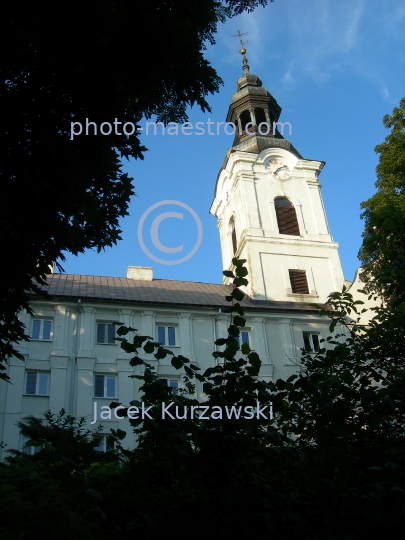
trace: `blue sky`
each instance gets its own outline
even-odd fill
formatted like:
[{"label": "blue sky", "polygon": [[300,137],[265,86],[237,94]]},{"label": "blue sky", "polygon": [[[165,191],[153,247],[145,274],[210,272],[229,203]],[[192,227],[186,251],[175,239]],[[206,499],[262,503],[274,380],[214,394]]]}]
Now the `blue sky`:
[{"label": "blue sky", "polygon": [[[327,161],[320,177],[323,197],[331,233],[340,246],[339,251],[345,278],[351,280],[358,265],[357,253],[360,247],[363,224],[360,218],[360,203],[374,194],[375,170],[378,158],[373,149],[390,133],[382,125],[382,117],[396,106],[405,93],[405,4],[396,0],[276,0],[266,7],[230,20],[219,27],[215,46],[208,46],[206,56],[225,82],[219,93],[208,98],[213,112],[204,114],[194,108],[189,111],[190,122],[224,122],[237,79],[242,74],[238,40],[230,37],[239,29],[249,33],[246,48],[251,72],[257,74],[282,108],[280,121],[292,123],[292,135],[287,137],[305,158]],[[161,278],[220,283],[222,279],[222,265],[216,220],[209,212],[213,197],[216,178],[226,150],[232,143],[232,136],[222,135],[142,135],[142,143],[148,148],[143,161],[124,162],[125,171],[134,177],[136,196],[132,198],[128,216],[121,220],[122,240],[114,247],[99,253],[88,251],[77,257],[69,255],[63,265],[66,273],[125,276],[127,265],[152,266],[155,278]],[[200,247],[193,256],[180,264],[163,264],[149,258],[141,249],[137,232],[141,216],[153,205],[166,200],[178,201],[193,209],[200,220],[203,234]],[[195,219],[185,207],[166,204],[153,209],[145,219],[143,228],[145,245],[155,258],[167,261],[184,257],[196,243],[198,230]],[[153,219],[163,212],[174,212],[178,216],[165,219],[159,227],[159,238],[163,245],[183,250],[175,253],[161,253],[150,242],[150,229]]]}]

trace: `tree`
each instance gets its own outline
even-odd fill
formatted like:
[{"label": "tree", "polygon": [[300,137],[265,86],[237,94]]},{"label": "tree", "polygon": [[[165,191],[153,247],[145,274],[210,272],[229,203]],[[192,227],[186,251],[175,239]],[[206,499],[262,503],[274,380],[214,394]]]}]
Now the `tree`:
[{"label": "tree", "polygon": [[405,98],[402,98],[399,107],[394,108],[392,115],[384,115],[383,122],[386,128],[393,128],[382,144],[376,146],[375,151],[380,154],[379,162],[376,169],[377,173],[377,192],[360,206],[363,210],[362,217],[365,221],[362,246],[359,253],[359,257],[362,263],[362,277],[367,283],[367,290],[379,293],[386,301],[398,304],[405,301]]},{"label": "tree", "polygon": [[[234,272],[225,270],[224,274],[233,279],[234,290],[226,298],[232,305],[223,311],[231,315],[227,338],[218,339],[214,344],[225,349],[213,352],[216,362],[201,375],[200,368],[181,355],[176,356],[149,337],[136,335],[129,341],[125,336],[136,329],[124,327],[121,322],[117,333],[124,351],[134,355],[129,364],[140,367],[140,374],[132,376],[142,381],[142,404],[149,409],[150,417],[131,419],[130,423],[138,437],[136,450],[126,451],[119,442],[125,438],[125,431],[113,432],[119,449],[129,459],[126,474],[140,487],[136,494],[131,488],[119,492],[116,508],[125,508],[125,500],[132,500],[134,511],[122,513],[121,523],[126,523],[125,530],[133,528],[142,536],[164,534],[168,538],[188,538],[192,527],[200,538],[205,538],[213,529],[219,538],[249,537],[269,533],[287,517],[294,525],[298,520],[278,492],[281,482],[273,474],[275,463],[279,464],[283,457],[280,450],[287,440],[272,426],[269,385],[258,377],[261,363],[259,356],[247,344],[239,345],[240,328],[245,326],[244,312],[240,302],[245,297],[239,286],[247,285],[245,261],[233,258]],[[171,364],[176,369],[181,369],[184,389],[174,396],[167,385],[162,385],[150,364],[138,356],[143,353],[152,354],[158,361],[172,355]],[[169,517],[182,511],[182,529],[165,530]],[[201,404],[193,397],[195,390],[194,379],[199,382],[207,399]],[[126,405],[141,408],[141,402],[136,400]],[[162,403],[169,412],[163,416]],[[198,410],[200,404],[205,410]]]},{"label": "tree", "polygon": [[[121,445],[127,433],[120,429],[112,430],[120,458],[119,464],[114,453],[95,458],[94,440],[68,417],[47,414],[48,426],[40,420],[32,418],[21,423],[22,432],[42,448],[35,456],[24,456],[19,453],[0,469],[0,507],[4,513],[0,520],[0,531],[12,538],[22,538],[32,528],[36,537],[129,539],[134,536],[187,539],[191,530],[197,539],[211,537],[227,539],[268,536],[273,539],[310,540],[355,540],[359,538],[380,539],[383,534],[395,540],[401,538],[405,504],[404,430],[405,422],[404,313],[384,307],[375,309],[376,315],[368,327],[360,326],[358,314],[362,304],[345,291],[331,295],[327,306],[320,307],[320,315],[329,317],[331,335],[322,341],[322,349],[317,353],[303,352],[301,373],[273,383],[260,380],[260,358],[246,343],[240,347],[237,338],[245,323],[240,287],[247,284],[244,261],[234,259],[234,272],[226,271],[235,287],[228,299],[230,319],[227,338],[217,339],[213,365],[203,373],[185,357],[175,355],[148,336],[130,335],[137,330],[120,325],[118,332],[123,350],[132,354],[131,365],[139,368],[136,377],[142,382],[142,401],[132,401],[128,406],[148,409],[148,414],[131,419],[130,423],[138,437],[138,447],[130,451]],[[171,366],[181,370],[184,389],[175,394],[159,380],[152,366],[140,357],[145,354],[154,354],[155,361],[171,356]],[[195,379],[200,383],[207,399],[201,405],[208,409],[191,419],[191,408],[200,406],[194,395]],[[272,403],[275,416],[247,418],[245,407],[268,406]],[[56,517],[44,525],[40,518],[50,511],[51,503],[55,505]],[[162,418],[162,401],[172,414]],[[126,405],[120,414],[130,412]],[[122,405],[111,402],[111,409]]]},{"label": "tree", "polygon": [[0,533],[2,537],[14,540],[26,538],[95,539],[111,537],[102,525],[107,521],[99,505],[101,497],[96,488],[102,479],[104,486],[121,475],[118,457],[114,452],[101,453],[94,450],[100,438],[99,429],[91,433],[83,427],[85,418],[75,419],[69,416],[63,410],[57,415],[47,412],[42,420],[30,415],[19,423],[20,431],[37,450],[32,456],[16,451],[11,451],[5,463],[0,463]]},{"label": "tree", "polygon": [[[54,261],[63,261],[64,250],[76,254],[90,248],[100,250],[117,242],[120,238],[119,219],[127,214],[128,202],[133,192],[132,179],[122,172],[122,157],[143,158],[144,148],[140,143],[136,125],[143,117],[165,122],[182,122],[187,119],[186,108],[195,104],[205,111],[210,111],[206,96],[219,90],[222,81],[203,55],[206,43],[213,43],[217,25],[228,17],[267,4],[267,0],[205,0],[195,3],[184,0],[153,0],[142,3],[125,0],[114,2],[107,0],[89,3],[65,1],[56,4],[47,0],[39,5],[13,1],[4,8],[0,24],[0,97],[2,122],[0,128],[0,177],[2,192],[0,200],[0,251],[5,261],[0,269],[0,378],[7,379],[4,362],[12,355],[23,359],[12,343],[25,339],[24,328],[16,316],[21,309],[29,310],[30,291],[39,294]],[[72,136],[71,122],[82,123],[83,135]],[[94,122],[85,136],[87,122]]]},{"label": "tree", "polygon": [[353,301],[352,295],[345,291],[330,296],[327,308],[320,309],[320,316],[329,316],[331,335],[321,341],[322,349],[316,354],[303,351],[302,372],[287,379],[275,381],[273,403],[278,426],[285,435],[293,438],[305,457],[305,465],[301,470],[287,466],[288,478],[294,470],[299,502],[311,505],[311,512],[306,512],[307,524],[306,532],[313,530],[312,538],[334,538],[339,539],[380,538],[383,533],[393,538],[401,538],[401,523],[404,519],[405,497],[405,455],[404,451],[405,433],[405,333],[403,325],[404,310],[402,303],[399,308],[376,307],[369,326],[360,325],[363,301]]}]

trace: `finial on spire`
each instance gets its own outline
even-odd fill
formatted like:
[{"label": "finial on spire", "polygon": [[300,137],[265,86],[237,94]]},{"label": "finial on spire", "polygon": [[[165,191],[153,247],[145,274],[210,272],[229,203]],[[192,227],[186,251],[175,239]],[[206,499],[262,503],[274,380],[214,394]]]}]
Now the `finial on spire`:
[{"label": "finial on spire", "polygon": [[241,32],[239,29],[236,34],[231,36],[232,37],[238,37],[241,45],[240,54],[242,55],[242,59],[243,63],[242,67],[245,74],[249,73],[249,69],[248,60],[246,57],[246,50],[243,46],[248,43],[248,40],[244,41],[242,41],[242,36],[247,35],[249,34],[246,32]]}]

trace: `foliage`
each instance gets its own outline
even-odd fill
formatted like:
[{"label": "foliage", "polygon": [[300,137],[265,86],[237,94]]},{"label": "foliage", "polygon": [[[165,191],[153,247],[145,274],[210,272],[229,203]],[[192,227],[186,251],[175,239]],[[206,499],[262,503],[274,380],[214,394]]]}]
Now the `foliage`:
[{"label": "foliage", "polygon": [[118,476],[120,470],[116,455],[112,453],[103,454],[93,449],[99,439],[98,430],[92,433],[84,428],[84,419],[75,419],[69,416],[62,410],[57,416],[48,411],[44,416],[46,421],[30,416],[19,424],[22,434],[29,439],[28,444],[36,447],[37,451],[33,456],[16,451],[0,467],[0,534],[9,540],[30,538],[91,539],[107,538],[99,522],[107,520],[99,505],[101,496],[94,488],[96,484],[94,478],[99,476],[105,479]]},{"label": "foliage", "polygon": [[[48,426],[33,417],[21,424],[22,431],[35,444],[41,444],[42,450],[32,457],[18,454],[0,469],[5,489],[1,492],[0,505],[8,514],[0,523],[8,538],[23,538],[29,527],[38,527],[39,534],[53,536],[57,528],[53,519],[47,526],[37,522],[49,511],[49,493],[56,508],[56,514],[68,532],[63,538],[130,538],[134,536],[188,539],[192,530],[194,538],[251,538],[257,536],[296,540],[336,540],[379,539],[383,534],[395,540],[401,538],[405,506],[404,427],[405,367],[405,332],[402,324],[404,313],[384,306],[374,308],[375,316],[367,327],[361,324],[362,304],[345,291],[331,295],[326,306],[318,306],[320,316],[330,318],[330,333],[317,354],[303,351],[302,371],[286,380],[267,382],[260,380],[260,357],[245,344],[240,348],[236,339],[245,324],[242,287],[247,284],[244,260],[233,259],[234,271],[224,272],[233,279],[234,288],[230,297],[228,338],[217,339],[213,366],[201,374],[197,365],[180,355],[176,356],[149,337],[131,334],[137,330],[121,325],[118,332],[123,350],[134,355],[130,362],[137,370],[134,376],[142,382],[142,401],[132,401],[129,406],[149,408],[150,417],[130,420],[138,439],[136,449],[123,448],[124,430],[112,430],[120,458],[114,453],[94,456],[94,438],[70,417],[47,415]],[[181,419],[190,407],[199,405],[198,395],[206,407],[234,407],[272,404],[275,417],[206,419],[199,417]],[[143,359],[151,354],[156,362],[171,356],[171,365],[182,373],[183,389],[174,395],[168,386],[162,384],[150,362]],[[162,418],[161,403],[173,403],[172,418]],[[10,515],[20,516],[26,512],[27,520],[12,528]]]},{"label": "foliage", "polygon": [[[399,538],[405,505],[404,430],[405,424],[404,313],[384,307],[374,308],[375,315],[368,326],[361,325],[362,301],[355,301],[345,289],[330,296],[327,306],[318,306],[321,316],[330,318],[330,336],[322,340],[323,348],[316,354],[303,351],[302,372],[285,380],[267,383],[258,379],[260,359],[245,345],[240,352],[235,340],[245,323],[240,290],[236,287],[228,301],[237,301],[229,310],[232,316],[228,338],[217,340],[216,346],[225,346],[225,350],[213,353],[222,362],[201,375],[186,358],[172,357],[172,366],[185,370],[186,390],[193,393],[192,381],[195,376],[203,388],[207,406],[251,404],[257,399],[263,403],[273,403],[275,421],[228,420],[194,421],[161,419],[160,404],[172,400],[180,407],[196,405],[197,401],[183,395],[171,397],[169,388],[161,385],[149,364],[138,356],[138,347],[160,359],[171,353],[144,337],[135,336],[132,344],[122,338],[123,350],[136,354],[130,363],[143,367],[145,373],[135,376],[143,381],[144,400],[154,408],[153,420],[131,422],[138,437],[138,448],[133,452],[127,452],[129,473],[141,483],[148,495],[137,502],[138,512],[132,515],[137,530],[158,533],[173,513],[186,510],[185,526],[196,526],[204,538],[212,525],[221,537],[249,537],[254,534],[272,534],[273,538],[343,539],[378,538],[387,533],[393,538]],[[244,262],[234,259],[235,273],[225,272],[239,286],[246,284]],[[206,526],[203,515],[210,515],[212,520]],[[125,336],[130,329],[122,327],[121,334]],[[177,530],[172,533],[182,539],[182,532]],[[246,359],[236,357],[241,353],[247,355]],[[126,435],[120,432],[117,442]]]},{"label": "foliage", "polygon": [[361,309],[362,301],[353,301],[352,295],[343,289],[343,293],[334,293],[329,297],[328,308],[320,308],[320,316],[329,316],[331,335],[322,341],[322,348],[317,354],[304,352],[302,359],[303,367],[302,373],[276,382],[273,403],[278,426],[284,434],[294,438],[298,447],[306,456],[307,475],[301,475],[299,489],[304,500],[310,501],[313,507],[312,526],[329,534],[328,538],[377,538],[389,532],[390,537],[399,538],[400,525],[404,518],[405,500],[405,469],[404,465],[405,419],[405,331],[403,325],[403,310],[390,310],[385,307],[376,307],[374,317],[368,326],[361,325],[361,315],[367,310]]},{"label": "foliage", "polygon": [[[38,5],[12,1],[4,8],[0,23],[0,98],[1,108],[0,147],[0,178],[2,189],[0,201],[0,250],[8,261],[0,267],[0,370],[0,378],[7,379],[5,362],[12,355],[24,359],[12,343],[25,339],[24,326],[16,317],[21,309],[29,311],[30,291],[39,294],[54,261],[63,261],[65,251],[77,254],[91,248],[100,250],[120,240],[119,220],[128,213],[128,203],[133,192],[132,179],[122,171],[122,157],[143,158],[145,148],[141,145],[138,131],[131,135],[123,135],[122,128],[125,121],[137,125],[141,118],[150,118],[155,115],[158,121],[185,122],[187,106],[197,105],[204,111],[209,111],[208,94],[217,92],[222,81],[203,55],[207,43],[213,44],[217,25],[228,17],[267,4],[267,0],[202,0],[197,3],[186,0],[151,0],[142,4],[125,0],[88,2],[63,1],[57,3],[46,0]],[[71,138],[71,121],[86,124],[86,119],[100,127],[105,121],[114,126],[111,135],[82,135]]]},{"label": "foliage", "polygon": [[[244,343],[241,348],[236,340],[245,324],[243,308],[240,303],[244,295],[239,287],[247,284],[244,260],[233,259],[234,272],[226,271],[227,276],[233,278],[234,290],[226,299],[232,304],[226,311],[232,316],[227,337],[216,340],[215,345],[224,349],[213,352],[215,364],[200,375],[200,368],[181,355],[177,356],[148,337],[136,335],[131,341],[124,337],[119,338],[124,351],[134,354],[130,362],[132,366],[140,366],[143,373],[132,376],[142,381],[142,403],[147,407],[152,418],[129,420],[138,436],[137,447],[134,451],[125,450],[119,442],[126,436],[124,432],[113,432],[120,450],[129,459],[128,475],[144,487],[135,505],[136,510],[132,515],[131,525],[142,534],[160,534],[173,513],[182,512],[182,530],[165,531],[165,538],[186,538],[191,527],[198,525],[198,538],[206,537],[213,528],[220,538],[247,537],[257,534],[267,534],[274,529],[274,524],[288,518],[295,523],[295,516],[276,495],[279,479],[271,477],[270,468],[281,459],[280,449],[289,441],[273,427],[269,414],[271,396],[268,390],[268,384],[258,378],[261,362],[259,356]],[[140,349],[160,360],[172,355],[171,363],[174,368],[181,370],[184,390],[173,396],[169,387],[162,385],[151,364],[140,357]],[[201,405],[195,396],[203,394],[206,409],[202,414],[191,419],[191,408]],[[117,333],[123,337],[136,329],[121,326]],[[175,418],[162,418],[162,402]],[[255,417],[248,419],[243,413],[247,406],[255,410]],[[257,406],[266,410],[266,418],[257,414]],[[243,414],[228,416],[228,412],[240,408]],[[133,401],[129,404],[140,408],[140,401]],[[124,500],[130,496],[128,492],[123,495]],[[216,417],[210,416],[212,411],[216,411]],[[208,522],[204,516],[212,516]]]},{"label": "foliage", "polygon": [[390,133],[382,144],[376,146],[375,151],[380,154],[379,162],[376,169],[377,175],[377,192],[360,206],[363,210],[362,216],[365,221],[362,246],[359,253],[359,257],[362,263],[362,277],[367,283],[367,290],[377,292],[387,301],[392,302],[396,305],[405,301],[405,98],[402,98],[399,107],[394,108],[392,115],[387,115],[382,119],[386,128],[392,128]]}]

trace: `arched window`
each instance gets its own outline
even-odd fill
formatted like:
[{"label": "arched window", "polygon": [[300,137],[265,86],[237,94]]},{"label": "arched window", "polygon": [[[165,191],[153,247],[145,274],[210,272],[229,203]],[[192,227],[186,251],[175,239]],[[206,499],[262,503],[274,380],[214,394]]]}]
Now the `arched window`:
[{"label": "arched window", "polygon": [[242,112],[240,116],[241,128],[243,132],[245,132],[246,126],[247,124],[251,122],[251,116],[249,111],[247,110],[246,110]]},{"label": "arched window", "polygon": [[285,198],[278,198],[274,200],[279,231],[280,235],[281,234],[293,235],[298,236],[300,235],[299,227],[296,214],[296,211],[293,204],[289,200]]},{"label": "arched window", "polygon": [[266,118],[265,114],[264,109],[260,108],[255,108],[255,112],[256,124],[259,125],[262,123],[266,123]]},{"label": "arched window", "polygon": [[234,219],[232,216],[230,223],[231,236],[233,253],[235,256],[237,249],[237,243],[236,236],[235,223]]}]

